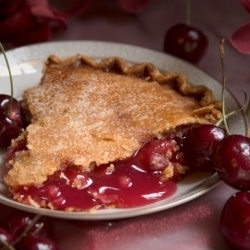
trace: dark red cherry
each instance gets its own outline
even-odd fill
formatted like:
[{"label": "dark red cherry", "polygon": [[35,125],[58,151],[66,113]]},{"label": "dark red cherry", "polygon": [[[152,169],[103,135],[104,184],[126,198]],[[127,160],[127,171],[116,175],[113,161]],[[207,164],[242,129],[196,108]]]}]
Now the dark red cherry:
[{"label": "dark red cherry", "polygon": [[[20,236],[27,227],[33,223],[35,216],[36,215],[27,212],[19,211],[15,211],[8,215],[3,221],[3,226],[10,232],[11,232],[14,239]],[[40,236],[46,236],[51,237],[53,232],[52,226],[51,222],[47,217],[41,216],[34,224],[28,233],[29,234],[31,233]]]},{"label": "dark red cherry", "polygon": [[17,250],[58,250],[58,248],[54,242],[48,238],[39,236],[28,235],[30,236],[23,237],[17,245]]},{"label": "dark red cherry", "polygon": [[250,190],[250,138],[240,135],[232,135],[225,137],[218,147],[215,153],[214,158],[214,163],[215,169],[222,180],[229,185],[239,190]]},{"label": "dark red cherry", "polygon": [[0,95],[0,147],[4,147],[9,146],[12,139],[17,137],[20,133],[22,129],[24,126],[24,119],[20,103],[14,98],[13,97],[12,105],[10,105],[11,101],[10,102],[11,98],[9,95],[1,94]]},{"label": "dark red cherry", "polygon": [[229,198],[224,207],[221,214],[220,225],[220,229],[224,237],[235,249],[240,250],[250,250],[250,193],[244,191],[240,191]]},{"label": "dark red cherry", "polygon": [[[0,243],[0,247],[1,249],[5,246],[9,244],[13,241],[13,239],[10,233],[11,232],[9,232],[5,229],[1,227],[0,230],[0,239],[1,239]],[[5,242],[5,244],[3,243],[1,242]]]},{"label": "dark red cherry", "polygon": [[208,171],[214,171],[213,162],[213,156],[216,149],[220,142],[222,141],[226,134],[225,130],[217,126],[210,124],[195,124],[191,125],[187,133],[185,143],[184,141],[185,154],[188,160],[189,166],[193,169],[203,170]]},{"label": "dark red cherry", "polygon": [[208,40],[201,30],[197,28],[190,25],[180,23],[170,28],[166,33],[164,43],[164,51],[169,54],[176,56],[185,60],[193,63],[197,63],[202,57],[204,55],[208,45]]},{"label": "dark red cherry", "polygon": [[[186,166],[186,164],[182,150],[182,148],[177,142],[178,138],[174,139],[169,139],[153,140],[146,144],[136,155],[136,161],[143,165],[145,167],[155,171],[159,171],[163,170],[167,168],[170,169],[174,166]],[[177,181],[183,176],[177,170],[176,172],[176,167],[174,169],[173,175],[170,179]]]}]

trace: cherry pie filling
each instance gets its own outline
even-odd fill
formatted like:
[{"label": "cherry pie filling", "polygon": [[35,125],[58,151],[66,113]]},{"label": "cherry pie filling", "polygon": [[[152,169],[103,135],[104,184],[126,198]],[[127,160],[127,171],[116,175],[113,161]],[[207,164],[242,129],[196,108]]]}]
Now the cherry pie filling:
[{"label": "cherry pie filling", "polygon": [[[80,211],[89,210],[93,208],[97,209],[110,207],[123,208],[131,208],[145,205],[162,200],[174,194],[177,188],[176,183],[190,170],[187,164],[187,160],[183,152],[183,144],[188,126],[178,126],[175,132],[168,133],[161,138],[152,140],[145,144],[141,149],[137,150],[131,158],[121,161],[114,162],[96,167],[90,172],[83,171],[79,167],[65,163],[53,175],[48,177],[47,181],[41,186],[23,186],[18,188],[15,192],[14,199],[40,207],[49,207],[52,209],[74,211]],[[6,156],[7,162],[11,162],[15,155],[19,151],[26,150],[26,140],[20,140],[15,146],[8,149]],[[7,167],[12,168],[11,163]]]}]

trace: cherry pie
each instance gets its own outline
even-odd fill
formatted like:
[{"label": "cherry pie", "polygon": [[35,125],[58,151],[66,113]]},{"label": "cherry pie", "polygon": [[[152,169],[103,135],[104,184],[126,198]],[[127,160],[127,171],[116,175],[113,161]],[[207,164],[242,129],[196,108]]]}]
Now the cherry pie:
[{"label": "cherry pie", "polygon": [[175,183],[190,171],[182,151],[182,141],[189,125],[195,123],[214,123],[221,118],[221,103],[215,99],[211,90],[201,85],[191,85],[182,74],[170,72],[161,72],[153,65],[148,63],[132,64],[120,58],[114,57],[98,60],[81,55],[77,55],[66,59],[62,59],[56,56],[50,56],[45,64],[44,74],[41,84],[24,92],[22,104],[29,124],[24,132],[16,139],[12,143],[7,152],[7,165],[9,169],[5,179],[14,200],[33,206],[54,209],[72,211],[88,211],[95,209],[114,207],[133,207],[147,204],[166,198],[175,192],[176,187]]}]

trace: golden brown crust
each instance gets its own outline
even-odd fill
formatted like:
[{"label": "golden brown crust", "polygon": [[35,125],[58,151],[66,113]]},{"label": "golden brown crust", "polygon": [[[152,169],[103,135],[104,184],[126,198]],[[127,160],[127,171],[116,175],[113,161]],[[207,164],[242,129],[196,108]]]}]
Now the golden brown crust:
[{"label": "golden brown crust", "polygon": [[206,106],[212,103],[215,105],[215,109],[221,109],[221,102],[217,101],[214,96],[212,91],[208,88],[203,85],[191,85],[188,81],[185,76],[179,73],[175,72],[166,72],[162,73],[152,64],[148,63],[144,63],[130,64],[122,58],[116,57],[112,57],[106,58],[100,61],[78,54],[80,55],[73,56],[66,59],[62,59],[58,57],[53,55],[49,57],[45,64],[48,67],[73,67],[80,68],[84,67],[89,68],[98,69],[102,71],[118,73],[122,75],[132,76],[143,79],[146,81],[151,82],[155,81],[161,85],[167,85],[181,94],[185,96],[189,96],[193,97],[198,101],[201,106]]},{"label": "golden brown crust", "polygon": [[129,157],[139,148],[152,138],[159,137],[170,129],[174,129],[177,125],[199,122],[214,122],[220,118],[220,103],[215,101],[212,91],[203,86],[192,86],[183,75],[176,73],[161,73],[157,68],[150,64],[141,64],[131,65],[122,59],[114,57],[98,61],[82,55],[78,55],[64,60],[54,56],[49,57],[46,63],[45,73],[40,85],[24,92],[24,106],[31,119],[31,123],[27,129],[27,144],[28,150],[18,154],[11,169],[6,177],[7,184],[13,188],[25,185],[41,185],[49,176],[69,163],[90,172],[93,166],[124,159]]}]

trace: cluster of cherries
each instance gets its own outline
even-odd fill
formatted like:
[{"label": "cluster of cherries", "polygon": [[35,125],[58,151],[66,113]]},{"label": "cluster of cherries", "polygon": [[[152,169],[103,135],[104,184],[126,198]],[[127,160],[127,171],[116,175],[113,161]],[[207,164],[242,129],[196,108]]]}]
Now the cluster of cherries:
[{"label": "cluster of cherries", "polygon": [[215,170],[219,176],[224,182],[239,191],[231,197],[229,199],[224,206],[221,214],[220,225],[221,232],[227,241],[234,247],[240,250],[249,249],[250,243],[250,193],[248,192],[250,189],[250,138],[245,136],[233,134],[234,135],[229,135],[225,130],[217,126],[211,125],[194,125],[188,132],[186,142],[189,150],[190,164],[194,167],[201,170]]},{"label": "cluster of cherries", "polygon": [[17,250],[58,250],[58,248],[52,239],[53,235],[53,226],[51,222],[47,217],[36,215],[26,212],[18,211],[14,211],[1,221],[0,226],[0,249]]},{"label": "cluster of cherries", "polygon": [[[250,158],[250,138],[239,135],[230,135],[220,127],[211,125],[196,125],[191,127],[187,135],[187,152],[190,166],[202,170],[209,170],[216,171],[219,176],[224,182],[238,191],[225,204],[221,214],[220,227],[222,233],[225,239],[234,247],[240,250],[250,249]],[[196,63],[201,59],[205,52],[208,44],[208,40],[203,32],[199,29],[187,23],[178,24],[170,28],[166,33],[164,43],[164,51],[169,54],[176,56],[192,63]]]},{"label": "cluster of cherries", "polygon": [[[0,249],[17,250],[58,250],[58,248],[52,239],[53,228],[50,220],[46,217],[25,212],[19,211],[14,211],[7,216],[4,220],[0,222]],[[26,124],[24,115],[19,101],[13,97],[13,87],[12,78],[9,67],[7,57],[0,42],[0,47],[6,61],[9,70],[12,94],[10,95],[0,94],[0,147],[8,147],[13,139],[19,135]]]}]

